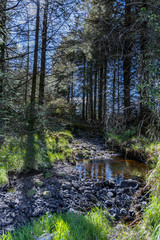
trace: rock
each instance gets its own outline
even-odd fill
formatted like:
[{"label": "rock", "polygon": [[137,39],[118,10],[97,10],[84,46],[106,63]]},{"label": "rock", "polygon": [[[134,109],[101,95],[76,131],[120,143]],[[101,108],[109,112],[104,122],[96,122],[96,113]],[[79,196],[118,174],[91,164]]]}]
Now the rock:
[{"label": "rock", "polygon": [[35,190],[34,189],[30,189],[27,193],[28,194],[26,194],[28,198],[32,198],[34,196],[35,192]]},{"label": "rock", "polygon": [[13,232],[15,229],[16,228],[12,225],[10,225],[4,228],[4,230],[8,232]]},{"label": "rock", "polygon": [[127,215],[127,210],[123,208],[121,209],[120,210],[120,215],[124,215],[123,216]]},{"label": "rock", "polygon": [[111,199],[115,196],[114,195],[112,192],[108,192],[107,195],[108,198]]},{"label": "rock", "polygon": [[37,179],[36,178],[35,182],[34,182],[36,187],[42,187],[44,184],[41,180]]},{"label": "rock", "polygon": [[77,211],[72,208],[70,208],[68,212],[70,213],[74,213],[76,215],[83,215],[83,213],[79,211]]},{"label": "rock", "polygon": [[43,198],[47,199],[52,197],[52,193],[49,191],[44,191],[42,195],[43,197]]},{"label": "rock", "polygon": [[115,182],[111,179],[104,182],[105,187],[114,188],[115,186]]},{"label": "rock", "polygon": [[46,234],[48,233],[44,234],[38,238],[36,239],[39,240],[52,240],[53,239],[53,235],[51,234]]},{"label": "rock", "polygon": [[134,210],[130,209],[128,213],[131,217],[135,218],[136,214],[135,214]]},{"label": "rock", "polygon": [[69,184],[62,184],[62,188],[65,189],[70,190],[71,188],[71,184],[67,183]]},{"label": "rock", "polygon": [[130,187],[136,189],[140,186],[139,185],[138,181],[130,179],[129,180],[125,180],[121,182],[120,186],[123,188],[129,188]]},{"label": "rock", "polygon": [[112,201],[108,200],[106,202],[105,200],[105,205],[108,207],[112,207],[113,203]]},{"label": "rock", "polygon": [[37,208],[33,211],[32,215],[33,217],[37,217],[41,215],[43,213],[43,209],[39,208]]}]

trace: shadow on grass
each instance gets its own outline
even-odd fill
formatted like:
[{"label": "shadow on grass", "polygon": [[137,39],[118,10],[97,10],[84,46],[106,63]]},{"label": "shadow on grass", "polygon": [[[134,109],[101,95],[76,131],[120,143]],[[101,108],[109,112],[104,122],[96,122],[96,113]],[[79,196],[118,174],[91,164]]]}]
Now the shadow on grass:
[{"label": "shadow on grass", "polygon": [[24,165],[24,169],[27,170],[37,170],[38,168],[47,167],[47,168],[51,166],[50,159],[48,155],[48,152],[47,145],[44,132],[39,133],[41,134],[36,134],[32,132],[28,132],[26,139],[25,147],[26,151],[25,150]]},{"label": "shadow on grass", "polygon": [[[97,211],[92,212],[85,216],[81,215],[76,215],[72,213],[58,214],[52,214],[54,215],[49,214],[44,216],[38,221],[33,223],[26,227],[24,226],[21,228],[16,230],[13,235],[9,234],[10,236],[9,240],[29,240],[36,239],[40,236],[46,233],[52,234],[54,240],[107,240],[109,239],[108,235],[111,230],[111,226],[108,219],[106,214],[100,210],[95,210]],[[2,239],[7,239],[6,237]]]}]

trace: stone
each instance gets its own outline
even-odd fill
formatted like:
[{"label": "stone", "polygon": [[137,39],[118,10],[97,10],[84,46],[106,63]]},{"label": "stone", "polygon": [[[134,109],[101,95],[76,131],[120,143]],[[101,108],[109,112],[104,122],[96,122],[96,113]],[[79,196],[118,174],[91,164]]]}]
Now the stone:
[{"label": "stone", "polygon": [[43,197],[43,198],[47,199],[52,197],[52,193],[49,191],[44,191],[42,195]]},{"label": "stone", "polygon": [[36,178],[35,182],[34,182],[36,187],[42,187],[44,184],[41,180],[37,179]]},{"label": "stone", "polygon": [[114,197],[114,194],[112,192],[108,192],[107,195],[108,198],[110,199]]},{"label": "stone", "polygon": [[41,236],[36,239],[38,240],[52,240],[53,239],[53,235],[51,234],[46,234],[48,233],[44,234]]},{"label": "stone", "polygon": [[115,186],[115,182],[111,179],[104,182],[105,187],[114,188]]},{"label": "stone", "polygon": [[123,208],[121,209],[120,210],[120,215],[125,215],[123,216],[127,215],[127,210]]},{"label": "stone", "polygon": [[83,213],[79,211],[75,210],[72,208],[70,208],[68,212],[70,213],[74,213],[76,215],[83,215]]},{"label": "stone", "polygon": [[139,185],[138,181],[130,179],[129,180],[125,180],[121,182],[120,186],[123,188],[129,188],[130,187],[136,189],[140,186]]},{"label": "stone", "polygon": [[106,202],[105,200],[105,205],[108,207],[112,207],[113,203],[112,201],[108,200]]},{"label": "stone", "polygon": [[34,189],[30,189],[27,193],[28,194],[26,194],[28,198],[32,198],[34,196],[35,192],[35,190]]},{"label": "stone", "polygon": [[16,228],[12,225],[8,225],[10,226],[5,227],[5,231],[9,232],[13,232],[15,229]]}]

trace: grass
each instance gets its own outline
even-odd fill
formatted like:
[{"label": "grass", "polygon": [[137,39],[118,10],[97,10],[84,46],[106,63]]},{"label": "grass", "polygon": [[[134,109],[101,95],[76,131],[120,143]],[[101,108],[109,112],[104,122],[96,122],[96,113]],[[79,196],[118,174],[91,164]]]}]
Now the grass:
[{"label": "grass", "polygon": [[23,227],[16,230],[12,233],[4,234],[2,235],[1,240],[33,240],[46,233],[52,234],[54,240],[105,240],[109,239],[108,235],[111,231],[111,220],[108,220],[109,216],[107,212],[98,209],[94,209],[86,215],[76,215],[72,213],[49,214],[44,216],[36,222],[30,223],[27,227],[23,226]]},{"label": "grass", "polygon": [[9,171],[20,172],[25,169],[33,169],[37,170],[41,168],[49,168],[54,161],[60,160],[64,160],[70,157],[72,153],[72,149],[69,147],[69,143],[73,138],[70,132],[66,131],[61,132],[53,132],[55,133],[48,132],[44,134],[32,134],[26,135],[22,137],[16,138],[17,137],[6,139],[5,143],[0,147],[0,185],[4,185],[7,183],[8,179],[7,175]]},{"label": "grass", "polygon": [[120,149],[120,151],[125,152],[126,156],[136,157],[138,159],[142,159],[140,160],[146,161],[151,164],[156,165],[158,158],[160,155],[160,142],[158,141],[151,142],[148,138],[141,135],[142,136],[136,136],[136,133],[133,127],[131,129],[124,131],[123,134],[120,134],[108,133],[107,137],[108,139],[108,145],[113,149]]}]

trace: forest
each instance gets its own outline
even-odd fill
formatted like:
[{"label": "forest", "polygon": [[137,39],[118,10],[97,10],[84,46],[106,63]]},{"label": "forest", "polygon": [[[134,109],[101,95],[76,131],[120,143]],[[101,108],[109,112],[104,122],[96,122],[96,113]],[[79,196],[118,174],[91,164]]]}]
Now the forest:
[{"label": "forest", "polygon": [[156,240],[160,239],[160,59],[160,2],[156,0],[27,0],[0,0],[0,239],[5,240],[105,240],[109,239],[132,240]]}]

